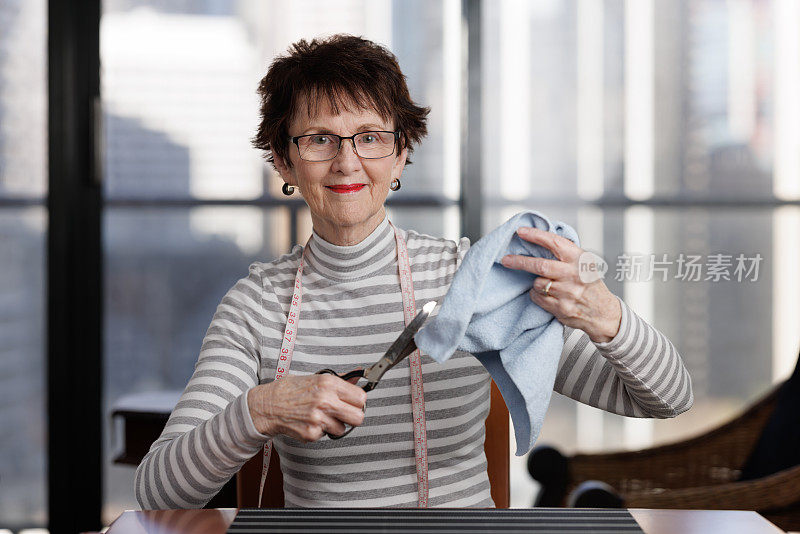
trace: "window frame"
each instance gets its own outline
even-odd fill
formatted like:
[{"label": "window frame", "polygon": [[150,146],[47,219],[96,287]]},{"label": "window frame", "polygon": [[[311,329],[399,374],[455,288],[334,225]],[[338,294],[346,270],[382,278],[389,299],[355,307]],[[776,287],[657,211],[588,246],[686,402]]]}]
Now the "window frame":
[{"label": "window frame", "polygon": [[102,317],[101,192],[97,176],[100,170],[95,161],[97,133],[95,103],[99,97],[99,40],[100,0],[71,3],[49,0],[47,6],[48,52],[48,94],[47,291],[48,527],[51,532],[74,532],[100,529],[102,498]]}]

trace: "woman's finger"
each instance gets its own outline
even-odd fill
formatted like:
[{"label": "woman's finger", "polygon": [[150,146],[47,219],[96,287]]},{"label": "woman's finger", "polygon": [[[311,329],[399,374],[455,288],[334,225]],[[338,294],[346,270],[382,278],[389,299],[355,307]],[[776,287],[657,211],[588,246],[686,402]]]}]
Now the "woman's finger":
[{"label": "woman's finger", "polygon": [[318,374],[314,376],[317,381],[321,390],[329,392],[339,399],[356,407],[361,409],[366,401],[366,393],[362,388],[355,385],[349,380],[347,381],[336,375],[330,374]]},{"label": "woman's finger", "polygon": [[536,293],[556,298],[558,298],[561,288],[559,283],[551,279],[545,278],[540,276],[534,280],[533,289]]},{"label": "woman's finger", "polygon": [[340,403],[335,405],[326,411],[326,415],[336,419],[338,421],[353,426],[358,426],[362,424],[364,417],[364,408],[357,408],[350,404],[343,402]]},{"label": "woman's finger", "polygon": [[551,232],[531,227],[520,227],[517,231],[518,235],[527,241],[544,247],[551,251],[555,257],[559,260],[567,262],[572,262],[577,260],[582,252],[582,249],[568,239]]},{"label": "woman's finger", "polygon": [[343,434],[347,429],[344,423],[343,423],[334,417],[327,416],[324,421],[322,431],[337,436]]},{"label": "woman's finger", "polygon": [[355,385],[355,382],[340,380],[336,387],[336,394],[342,401],[359,409],[362,409],[366,401],[366,393],[362,388]]},{"label": "woman's finger", "polygon": [[509,268],[523,270],[546,278],[555,280],[572,278],[574,274],[574,268],[570,264],[560,261],[537,257],[518,255],[508,255],[502,258],[502,264]]},{"label": "woman's finger", "polygon": [[534,288],[529,291],[529,295],[532,301],[546,311],[547,311],[556,316],[556,313],[558,305],[558,299],[550,294],[551,295],[546,295],[538,291]]}]

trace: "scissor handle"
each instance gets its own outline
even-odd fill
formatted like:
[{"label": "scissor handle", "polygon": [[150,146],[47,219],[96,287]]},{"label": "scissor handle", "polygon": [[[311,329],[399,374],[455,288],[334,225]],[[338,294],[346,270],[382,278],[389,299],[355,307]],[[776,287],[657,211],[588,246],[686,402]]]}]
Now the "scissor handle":
[{"label": "scissor handle", "polygon": [[346,381],[356,377],[361,378],[364,376],[364,369],[359,369],[348,372],[349,373],[340,374],[331,369],[322,369],[315,374],[330,374],[338,377]]},{"label": "scissor handle", "polygon": [[[340,375],[340,374],[331,369],[322,369],[315,374],[330,374],[338,377],[346,381],[352,378],[362,378],[364,375],[364,369],[357,369]],[[325,431],[325,435],[332,440],[339,439],[345,436],[357,427],[351,426],[348,429],[345,423],[346,431],[342,434],[336,436]],[[366,392],[370,391],[374,386],[372,383],[368,382],[361,388]],[[361,409],[365,414],[366,405]]]}]

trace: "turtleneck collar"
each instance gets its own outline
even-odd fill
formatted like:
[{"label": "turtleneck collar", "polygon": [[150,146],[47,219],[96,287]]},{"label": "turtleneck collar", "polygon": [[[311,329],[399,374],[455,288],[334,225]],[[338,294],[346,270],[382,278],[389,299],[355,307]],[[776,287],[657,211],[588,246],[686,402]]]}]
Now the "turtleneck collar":
[{"label": "turtleneck collar", "polygon": [[393,228],[389,223],[388,217],[384,217],[383,221],[363,240],[359,243],[351,246],[334,245],[326,241],[314,231],[308,245],[309,249],[307,253],[308,264],[315,271],[327,278],[346,280],[361,278],[378,270],[396,259],[396,245]]}]

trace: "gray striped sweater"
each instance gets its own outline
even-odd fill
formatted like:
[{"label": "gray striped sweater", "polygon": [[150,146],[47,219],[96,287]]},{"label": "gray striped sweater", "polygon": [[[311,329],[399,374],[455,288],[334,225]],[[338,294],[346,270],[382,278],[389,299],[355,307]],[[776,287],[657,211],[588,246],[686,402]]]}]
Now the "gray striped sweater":
[{"label": "gray striped sweater", "polygon": [[[296,246],[291,253],[271,262],[251,264],[248,276],[237,283],[223,298],[207,331],[193,375],[162,432],[136,470],[135,494],[142,509],[201,508],[263,445],[267,437],[255,429],[247,404],[247,390],[273,380],[302,247]],[[313,234],[303,276],[303,300],[291,374],[310,374],[327,367],[342,372],[374,364],[404,327],[394,232],[386,218],[368,238],[354,246],[335,246]],[[343,439],[303,443],[280,434],[274,437],[274,448],[280,456],[286,505],[301,507],[415,507],[417,502],[409,371],[407,360],[387,372],[377,389],[369,393],[364,423]],[[693,401],[690,378],[673,343],[623,304],[620,331],[610,343],[593,343],[583,331],[564,328],[565,341],[554,390],[603,410],[634,417],[671,417],[688,409]],[[490,375],[470,353],[460,352],[441,365],[423,354],[422,362],[429,456],[430,506],[465,507],[493,507],[484,456],[485,420],[489,410]],[[464,238],[457,243],[401,229],[408,245],[416,302],[441,301],[470,242]]]}]

